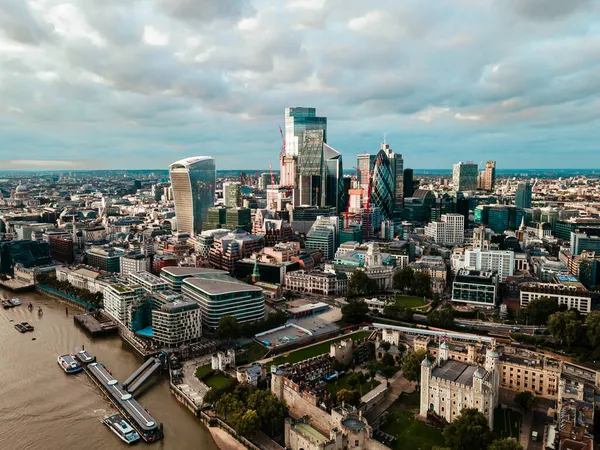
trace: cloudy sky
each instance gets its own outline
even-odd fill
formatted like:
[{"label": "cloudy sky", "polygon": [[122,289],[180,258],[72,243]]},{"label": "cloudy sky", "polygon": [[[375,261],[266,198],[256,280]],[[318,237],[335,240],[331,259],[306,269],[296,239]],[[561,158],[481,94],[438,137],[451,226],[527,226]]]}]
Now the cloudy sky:
[{"label": "cloudy sky", "polygon": [[166,168],[170,162],[191,155],[213,155],[220,169],[259,169],[277,165],[285,106],[313,106],[328,119],[328,143],[343,153],[347,169],[354,165],[356,153],[376,152],[385,132],[393,149],[403,154],[406,168],[449,168],[454,161],[496,159],[500,168],[600,167],[600,0],[14,0],[0,0],[0,169]]}]

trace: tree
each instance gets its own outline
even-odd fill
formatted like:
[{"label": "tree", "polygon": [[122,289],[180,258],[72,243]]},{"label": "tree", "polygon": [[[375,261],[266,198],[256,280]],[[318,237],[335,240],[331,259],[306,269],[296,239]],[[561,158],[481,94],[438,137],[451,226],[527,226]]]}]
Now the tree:
[{"label": "tree", "polygon": [[356,389],[356,387],[360,385],[360,379],[358,373],[355,372],[347,376],[346,382],[352,389]]},{"label": "tree", "polygon": [[488,448],[490,450],[523,450],[523,447],[514,439],[507,438],[503,439],[498,439],[493,441]]},{"label": "tree", "polygon": [[395,363],[394,358],[391,354],[387,353],[383,355],[382,362],[382,363],[387,366],[395,366]]},{"label": "tree", "polygon": [[600,311],[591,311],[587,316],[586,321],[585,319],[586,334],[589,341],[594,348],[600,347]]},{"label": "tree", "polygon": [[403,292],[412,288],[414,281],[414,271],[411,267],[407,266],[400,270],[396,271],[393,277],[393,287],[396,289],[403,291]]},{"label": "tree", "polygon": [[234,421],[236,424],[236,429],[238,433],[244,436],[249,436],[255,433],[260,428],[261,422],[259,416],[255,410],[251,409],[247,410],[240,410],[236,415]]},{"label": "tree", "polygon": [[514,402],[526,413],[534,406],[537,400],[531,392],[525,391],[517,394],[514,398]]},{"label": "tree", "polygon": [[380,347],[387,351],[390,349],[391,345],[388,341],[383,341],[380,343]]},{"label": "tree", "polygon": [[413,316],[413,310],[398,305],[392,304],[384,307],[383,314],[391,318],[404,321],[408,321],[412,320]]},{"label": "tree", "polygon": [[238,399],[233,393],[226,393],[218,400],[215,406],[215,411],[221,416],[227,418],[233,415],[237,412],[242,408],[242,403]]},{"label": "tree", "polygon": [[219,321],[217,331],[217,336],[221,339],[227,339],[228,343],[232,339],[236,339],[240,336],[241,332],[241,328],[237,321],[236,317],[229,315],[224,315]]},{"label": "tree", "polygon": [[365,272],[360,270],[356,270],[351,273],[348,283],[348,296],[368,295],[377,291],[377,283],[373,280],[367,276]]},{"label": "tree", "polygon": [[475,408],[465,408],[453,422],[444,429],[443,434],[447,445],[453,450],[486,450],[493,440],[493,434],[489,427],[487,418]]},{"label": "tree", "polygon": [[347,305],[342,306],[342,310],[343,320],[349,323],[360,323],[364,321],[369,310],[368,305],[362,300],[350,300]]},{"label": "tree", "polygon": [[361,401],[361,397],[360,392],[356,390],[351,390],[343,389],[337,392],[336,398],[337,404],[340,405],[343,403],[348,404],[354,406],[359,406]]},{"label": "tree", "polygon": [[454,323],[454,310],[451,305],[443,305],[442,307],[432,311],[427,314],[427,323],[432,326],[442,328],[451,328]]},{"label": "tree", "polygon": [[271,391],[265,390],[254,389],[248,397],[247,403],[247,407],[257,411],[261,422],[261,428],[271,436],[274,437],[282,433],[284,426],[284,420],[288,412],[287,404],[273,395]]},{"label": "tree", "polygon": [[553,336],[562,344],[566,344],[569,348],[576,341],[581,328],[581,324],[574,313],[570,311],[564,312],[557,312],[551,315],[548,321],[548,329]]},{"label": "tree", "polygon": [[550,316],[559,310],[559,308],[556,301],[548,297],[541,297],[531,301],[526,308],[525,314],[528,319],[529,324],[536,325],[543,325],[547,323]]},{"label": "tree", "polygon": [[416,295],[422,297],[431,297],[432,292],[431,283],[431,279],[430,275],[426,272],[422,271],[417,271],[414,275],[414,279],[413,290]]},{"label": "tree", "polygon": [[427,357],[431,360],[434,358],[424,350],[418,350],[408,354],[403,360],[402,365],[403,376],[408,380],[415,382],[420,382],[421,372],[421,364],[423,360]]}]

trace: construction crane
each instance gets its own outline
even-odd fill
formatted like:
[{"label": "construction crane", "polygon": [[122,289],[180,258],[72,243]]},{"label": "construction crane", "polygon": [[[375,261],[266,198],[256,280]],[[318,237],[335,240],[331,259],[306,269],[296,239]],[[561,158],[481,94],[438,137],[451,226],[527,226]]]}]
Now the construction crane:
[{"label": "construction crane", "polygon": [[283,158],[286,154],[286,143],[285,139],[281,126],[279,126],[279,129],[282,142],[282,148],[280,154],[280,159],[284,159]]},{"label": "construction crane", "polygon": [[271,185],[275,185],[274,175],[273,172],[271,163],[269,163],[270,175]]}]

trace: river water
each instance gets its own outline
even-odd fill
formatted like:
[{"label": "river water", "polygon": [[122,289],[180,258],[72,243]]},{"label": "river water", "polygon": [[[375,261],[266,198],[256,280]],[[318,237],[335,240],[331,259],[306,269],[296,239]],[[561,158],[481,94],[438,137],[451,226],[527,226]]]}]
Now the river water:
[{"label": "river water", "polygon": [[[61,450],[75,448],[95,450],[111,450],[127,447],[100,420],[108,413],[116,412],[112,405],[85,374],[67,375],[57,365],[57,356],[79,350],[83,345],[122,382],[143,362],[124,346],[119,337],[91,339],[73,323],[73,315],[80,312],[71,306],[67,317],[65,310],[66,305],[55,300],[35,293],[18,293],[23,305],[9,310],[0,309],[0,450]],[[148,447],[157,450],[181,450],[190,449],[217,450],[216,445],[207,429],[182,405],[170,394],[168,381],[162,380],[148,387],[136,397],[158,422],[164,424],[165,439]],[[14,323],[27,321],[36,327],[34,332],[21,334],[14,327]],[[0,297],[9,298],[15,295],[0,288]],[[29,301],[36,306],[32,313],[27,310]],[[42,306],[44,314],[38,318],[37,307]]]}]

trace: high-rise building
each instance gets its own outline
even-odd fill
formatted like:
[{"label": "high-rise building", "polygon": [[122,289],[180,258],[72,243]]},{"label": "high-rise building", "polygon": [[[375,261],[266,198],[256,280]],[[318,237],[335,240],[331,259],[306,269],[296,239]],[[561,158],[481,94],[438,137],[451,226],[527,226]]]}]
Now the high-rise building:
[{"label": "high-rise building", "polygon": [[488,160],[486,163],[485,171],[483,173],[483,177],[481,186],[484,190],[488,191],[492,191],[495,185],[496,171],[496,161]]},{"label": "high-rise building", "polygon": [[233,208],[241,206],[241,182],[223,182],[223,201],[226,207],[233,207]]},{"label": "high-rise building", "polygon": [[442,215],[440,222],[432,222],[425,227],[425,235],[433,238],[436,243],[446,245],[459,245],[464,243],[464,216],[460,214],[453,213]]},{"label": "high-rise building", "polygon": [[505,282],[506,278],[513,275],[514,265],[514,252],[510,250],[493,250],[467,249],[465,252],[465,261],[464,263],[466,268],[497,272],[499,282]]},{"label": "high-rise building", "polygon": [[404,187],[404,162],[401,154],[393,152],[389,144],[385,142],[381,144],[380,150],[384,152],[389,160],[393,183],[393,192],[394,210],[399,212],[403,209]]},{"label": "high-rise building", "polygon": [[299,157],[301,153],[301,148],[303,140],[303,133],[306,131],[318,130],[323,132],[323,142],[327,142],[327,117],[316,117],[316,108],[296,107],[285,109],[285,130],[286,152],[287,156]]},{"label": "high-rise building", "polygon": [[515,198],[515,206],[522,208],[531,208],[532,188],[531,184],[528,182],[519,182],[516,189]]},{"label": "high-rise building", "polygon": [[345,194],[344,183],[342,157],[341,153],[335,150],[327,144],[324,144],[324,155],[325,165],[324,169],[325,185],[325,206],[331,206],[335,208],[337,213],[344,211],[347,205],[347,198]]},{"label": "high-rise building", "polygon": [[403,197],[408,198],[412,197],[414,192],[414,179],[413,169],[408,168],[403,170]]},{"label": "high-rise building", "polygon": [[370,175],[374,168],[375,161],[376,155],[364,153],[357,156],[357,165],[358,171],[357,176],[360,187],[366,191],[368,187]]},{"label": "high-rise building", "polygon": [[473,191],[477,189],[478,181],[478,165],[472,162],[460,162],[453,165],[453,183],[455,191]]},{"label": "high-rise building", "polygon": [[214,198],[216,178],[215,163],[213,157],[203,156],[184,158],[170,165],[170,171],[171,185],[174,197],[178,231],[185,232],[195,235],[201,232],[202,222],[206,221],[208,208],[214,206]]},{"label": "high-rise building", "polygon": [[326,217],[322,216],[318,216],[316,220],[307,234],[305,248],[311,250],[320,250],[323,254],[325,259],[333,259],[336,250],[339,245],[339,218],[336,216]]},{"label": "high-rise building", "polygon": [[371,191],[371,197],[370,201],[372,206],[379,207],[385,220],[391,220],[395,207],[395,195],[394,170],[386,153],[383,149],[378,152],[376,157],[373,172]]}]

